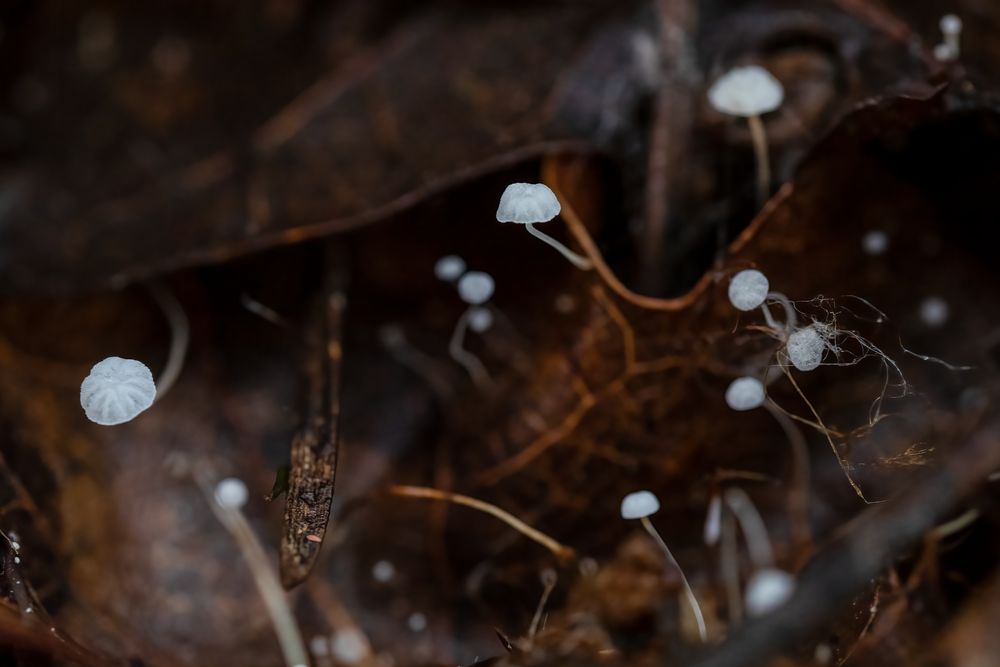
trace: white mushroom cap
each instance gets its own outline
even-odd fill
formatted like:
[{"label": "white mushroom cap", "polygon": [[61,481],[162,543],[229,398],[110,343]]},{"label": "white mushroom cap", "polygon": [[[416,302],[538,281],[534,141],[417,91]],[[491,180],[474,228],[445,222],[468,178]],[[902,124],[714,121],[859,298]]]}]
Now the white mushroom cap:
[{"label": "white mushroom cap", "polygon": [[889,237],[883,230],[870,230],[863,235],[862,240],[862,246],[866,254],[873,256],[882,255],[888,249],[889,243]]},{"label": "white mushroom cap", "polygon": [[80,392],[80,402],[89,420],[102,425],[115,425],[127,422],[151,406],[156,396],[156,388],[151,371],[139,361],[117,357],[109,357],[93,366],[90,373],[82,382]]},{"label": "white mushroom cap", "polygon": [[784,605],[793,596],[796,585],[796,579],[791,574],[775,568],[765,568],[753,574],[747,584],[744,603],[749,616],[756,617],[765,615]]},{"label": "white mushroom cap", "polygon": [[920,318],[924,324],[930,327],[935,328],[943,326],[948,320],[950,315],[950,311],[948,303],[943,298],[936,296],[932,296],[923,300],[920,305],[919,310]]},{"label": "white mushroom cap", "polygon": [[360,632],[351,628],[341,630],[333,635],[332,644],[332,653],[334,657],[341,662],[347,664],[354,664],[359,663],[365,658],[369,651],[367,642]]},{"label": "white mushroom cap", "polygon": [[961,32],[963,28],[963,23],[960,17],[954,14],[947,14],[941,17],[939,24],[941,31],[946,35],[953,34],[957,34]]},{"label": "white mushroom cap", "polygon": [[243,507],[247,502],[249,495],[247,485],[241,480],[234,477],[222,479],[215,487],[215,500],[223,507],[231,509],[238,509]]},{"label": "white mushroom cap", "polygon": [[769,72],[761,67],[752,65],[734,68],[718,79],[711,87],[708,93],[709,102],[718,112],[741,117],[757,116],[775,110],[782,104],[784,93],[781,83]]},{"label": "white mushroom cap", "polygon": [[475,307],[470,310],[468,322],[470,329],[477,333],[482,333],[488,330],[492,327],[494,320],[493,314],[489,308],[483,307]]},{"label": "white mushroom cap", "polygon": [[738,411],[746,411],[758,408],[765,402],[765,392],[763,384],[756,378],[747,376],[736,379],[728,387],[725,394],[726,403],[732,409]]},{"label": "white mushroom cap", "polygon": [[766,298],[769,291],[769,282],[767,278],[762,272],[752,269],[745,269],[734,275],[730,283],[728,291],[729,300],[736,309],[743,311],[750,311],[760,306]]},{"label": "white mushroom cap", "polygon": [[660,508],[660,504],[657,497],[651,492],[646,490],[642,490],[626,495],[623,499],[621,505],[621,515],[623,519],[638,519],[647,517],[658,512]]},{"label": "white mushroom cap", "polygon": [[500,222],[512,222],[522,224],[543,223],[551,220],[561,212],[561,205],[552,190],[542,183],[512,183],[503,191],[496,214],[496,219]]},{"label": "white mushroom cap", "polygon": [[796,369],[805,372],[813,370],[821,364],[827,344],[823,336],[815,326],[811,325],[794,331],[789,337],[786,344],[786,351],[790,361]]},{"label": "white mushroom cap", "polygon": [[453,282],[459,279],[466,269],[466,262],[460,257],[456,255],[447,255],[442,257],[436,262],[434,270],[436,277],[442,281]]},{"label": "white mushroom cap", "polygon": [[493,278],[485,272],[471,271],[461,277],[457,286],[460,298],[465,302],[471,305],[480,305],[488,301],[493,295],[495,288],[495,283]]}]

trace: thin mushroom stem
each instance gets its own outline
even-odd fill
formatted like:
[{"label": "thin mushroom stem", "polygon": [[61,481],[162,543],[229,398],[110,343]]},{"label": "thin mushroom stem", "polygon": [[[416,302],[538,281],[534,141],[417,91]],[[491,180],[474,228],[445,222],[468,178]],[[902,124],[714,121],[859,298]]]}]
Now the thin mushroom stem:
[{"label": "thin mushroom stem", "polygon": [[793,480],[790,498],[792,525],[796,535],[796,541],[802,544],[808,544],[811,540],[811,533],[809,521],[810,479],[810,468],[807,444],[801,431],[789,417],[770,399],[765,402],[764,407],[780,425],[791,445],[793,457]]},{"label": "thin mushroom stem", "polygon": [[273,566],[252,528],[240,510],[220,503],[207,480],[199,478],[197,482],[216,517],[236,541],[250,570],[255,584],[265,604],[288,667],[306,667],[310,664],[304,643],[296,621],[288,604],[286,594],[276,574]]},{"label": "thin mushroom stem", "polygon": [[703,615],[696,597],[683,571],[672,554],[669,548],[647,516],[642,516],[640,520],[644,528],[657,543],[665,554],[668,560],[677,570],[680,574],[682,585],[687,602],[695,618],[698,628],[700,638],[703,643],[707,642],[707,629]]},{"label": "thin mushroom stem", "polygon": [[745,538],[752,563],[755,569],[760,569],[773,567],[774,561],[774,555],[764,522],[761,516],[747,494],[742,489],[734,488],[726,491],[725,498],[727,504],[739,523]]},{"label": "thin mushroom stem", "polygon": [[[786,335],[792,331],[797,324],[797,317],[795,309],[793,305],[785,294],[778,292],[768,292],[766,301],[761,306],[767,325],[777,331],[785,331]],[[784,325],[779,325],[772,315],[768,306],[768,301],[776,301],[781,305],[785,313],[785,321]]]},{"label": "thin mushroom stem", "polygon": [[756,115],[747,116],[756,162],[757,180],[756,192],[758,209],[767,201],[771,182],[771,176],[769,156],[765,129],[761,117]]},{"label": "thin mushroom stem", "polygon": [[594,268],[593,264],[589,259],[574,252],[554,238],[537,229],[532,223],[523,224],[528,232],[552,247],[558,251],[575,266],[582,270],[590,270]]},{"label": "thin mushroom stem", "polygon": [[726,512],[722,518],[720,556],[720,573],[725,587],[729,619],[731,624],[735,626],[742,622],[742,597],[739,579],[739,567],[735,518],[731,512]]},{"label": "thin mushroom stem", "polygon": [[538,530],[530,526],[508,512],[490,503],[460,494],[440,490],[428,487],[423,487],[404,485],[391,485],[387,488],[389,494],[402,497],[419,498],[443,501],[471,508],[488,514],[502,521],[521,534],[546,548],[561,560],[570,560],[576,555],[572,548],[562,544]]},{"label": "thin mushroom stem", "polygon": [[188,319],[181,305],[172,292],[160,282],[156,281],[147,285],[150,294],[162,311],[170,326],[171,332],[171,343],[166,364],[156,382],[156,394],[154,402],[161,400],[175,383],[183,367],[187,352],[190,338],[190,329]]},{"label": "thin mushroom stem", "polygon": [[457,323],[449,343],[449,352],[451,357],[466,369],[475,384],[484,391],[491,391],[494,387],[493,380],[479,358],[464,348],[464,340],[472,307],[465,310]]}]

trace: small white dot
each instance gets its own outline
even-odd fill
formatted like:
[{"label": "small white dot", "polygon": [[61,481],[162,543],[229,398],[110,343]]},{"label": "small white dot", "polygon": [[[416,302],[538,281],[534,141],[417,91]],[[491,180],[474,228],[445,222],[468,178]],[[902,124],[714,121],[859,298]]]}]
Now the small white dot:
[{"label": "small white dot", "polygon": [[230,477],[222,480],[217,485],[215,491],[215,496],[216,500],[221,506],[232,509],[238,509],[244,506],[248,499],[248,490],[245,483],[241,480],[237,478]]},{"label": "small white dot", "polygon": [[421,632],[427,628],[427,620],[425,615],[419,612],[413,612],[408,619],[408,625],[411,631],[416,632]]},{"label": "small white dot", "polygon": [[380,560],[373,565],[372,570],[372,575],[375,580],[381,583],[386,583],[392,580],[395,575],[395,569],[394,564],[386,560]]},{"label": "small white dot", "polygon": [[13,559],[15,564],[20,564],[21,560],[20,557],[14,557],[14,559]]},{"label": "small white dot", "polygon": [[873,256],[878,256],[883,254],[888,249],[889,243],[889,238],[887,234],[880,230],[870,230],[862,237],[862,247],[867,254]]},{"label": "small white dot", "polygon": [[436,277],[442,281],[453,282],[459,279],[466,270],[466,262],[460,257],[456,255],[447,255],[442,257],[436,262],[434,270]]},{"label": "small white dot", "polygon": [[13,550],[18,551],[20,550],[20,545],[18,541],[12,540],[10,543]]},{"label": "small white dot", "polygon": [[475,307],[470,310],[468,320],[470,329],[477,333],[483,333],[489,330],[493,326],[494,318],[493,314],[488,308],[482,307]]},{"label": "small white dot", "polygon": [[948,303],[940,297],[933,296],[925,299],[920,305],[919,312],[920,318],[924,324],[935,329],[942,326],[948,321],[950,315]]},{"label": "small white dot", "polygon": [[333,654],[338,660],[347,664],[355,664],[361,661],[367,653],[367,644],[365,640],[358,631],[351,629],[338,632],[333,636],[332,645],[332,650]]}]

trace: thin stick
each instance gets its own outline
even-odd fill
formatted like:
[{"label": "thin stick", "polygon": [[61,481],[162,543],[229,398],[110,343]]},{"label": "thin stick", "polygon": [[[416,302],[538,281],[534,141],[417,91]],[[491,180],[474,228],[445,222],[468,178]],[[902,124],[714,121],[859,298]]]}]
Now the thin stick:
[{"label": "thin stick", "polygon": [[529,628],[528,637],[529,642],[532,642],[537,634],[545,606],[558,581],[555,571],[550,569],[543,572],[542,580],[544,588]]},{"label": "thin stick", "polygon": [[486,513],[502,521],[528,538],[545,547],[562,560],[570,560],[576,556],[573,549],[564,545],[525,523],[511,514],[491,504],[465,495],[439,490],[433,488],[404,485],[389,485],[388,492],[392,495],[415,498],[420,498],[444,501],[472,508]]},{"label": "thin stick", "polygon": [[214,491],[206,480],[198,479],[198,485],[216,517],[236,541],[250,570],[255,584],[265,604],[288,667],[308,667],[309,659],[296,621],[288,604],[286,594],[272,564],[252,528],[240,510],[222,505],[216,500]]},{"label": "thin stick", "polygon": [[703,643],[707,642],[707,628],[699,604],[685,575],[663,539],[649,520],[649,518],[644,516],[639,519],[646,530],[659,545],[666,555],[669,562],[676,568],[680,575],[683,588],[689,606],[695,617],[699,632],[700,638]]},{"label": "thin stick", "polygon": [[742,623],[742,599],[740,587],[736,529],[736,520],[731,512],[725,512],[722,517],[721,538],[720,569],[726,592],[727,605],[730,624],[734,626]]},{"label": "thin stick", "polygon": [[147,288],[150,294],[161,309],[171,328],[171,343],[166,364],[156,382],[157,393],[154,401],[158,401],[164,397],[176,381],[183,367],[190,339],[190,329],[188,319],[181,305],[171,291],[159,281],[148,283]]},{"label": "thin stick", "polygon": [[757,187],[756,192],[758,209],[762,207],[768,198],[771,181],[771,174],[766,135],[763,123],[759,115],[752,115],[747,118],[752,140],[756,163],[757,177]]}]

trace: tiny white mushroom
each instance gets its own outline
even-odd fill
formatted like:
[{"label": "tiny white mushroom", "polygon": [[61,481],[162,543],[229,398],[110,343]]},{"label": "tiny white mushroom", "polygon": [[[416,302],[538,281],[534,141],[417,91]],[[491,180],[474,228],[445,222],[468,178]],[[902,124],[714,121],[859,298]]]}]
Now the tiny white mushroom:
[{"label": "tiny white mushroom", "polygon": [[732,305],[740,311],[750,311],[762,305],[767,297],[770,285],[766,276],[758,270],[752,269],[746,269],[735,274],[731,280],[728,290],[728,296]]},{"label": "tiny white mushroom", "polygon": [[427,627],[427,619],[425,615],[419,612],[413,612],[408,618],[407,623],[410,630],[414,632],[423,632]]},{"label": "tiny white mushroom", "polygon": [[458,292],[461,299],[468,304],[473,305],[481,305],[489,300],[492,296],[495,290],[495,282],[491,275],[484,272],[476,271],[470,271],[461,277],[457,285]]},{"label": "tiny white mushroom", "polygon": [[357,630],[351,629],[339,630],[333,637],[332,642],[332,652],[334,657],[341,662],[348,664],[356,664],[361,662],[365,658],[369,651],[368,645],[366,639]]},{"label": "tiny white mushroom", "polygon": [[495,218],[500,222],[511,222],[524,225],[527,231],[555,249],[578,268],[589,271],[592,267],[590,260],[574,252],[557,240],[535,228],[534,225],[550,221],[560,213],[561,206],[553,191],[547,186],[541,183],[511,183],[502,193]]},{"label": "tiny white mushroom", "polygon": [[793,596],[796,585],[796,580],[794,576],[777,568],[765,568],[754,573],[749,580],[746,589],[744,601],[748,615],[752,617],[759,617],[767,614],[783,606]]},{"label": "tiny white mushroom", "polygon": [[948,57],[943,60],[954,60],[959,58],[961,46],[960,44],[963,25],[961,18],[953,14],[947,14],[940,19],[939,26],[944,37],[944,46],[947,46]]},{"label": "tiny white mushroom", "polygon": [[789,335],[786,345],[786,352],[789,360],[795,368],[800,371],[807,372],[815,369],[821,365],[824,353],[827,347],[826,340],[813,324],[799,329]]},{"label": "tiny white mushroom", "polygon": [[455,282],[466,272],[466,263],[462,258],[456,255],[447,255],[442,257],[436,262],[434,270],[435,276],[439,279],[446,282]]},{"label": "tiny white mushroom", "polygon": [[[469,306],[459,318],[449,343],[449,352],[452,358],[465,368],[475,383],[482,389],[488,390],[493,388],[493,381],[485,367],[478,357],[464,348],[466,329],[486,324],[480,312],[490,312],[481,306],[492,297],[495,289],[495,282],[488,273],[477,271],[470,271],[461,277],[457,285],[460,298]],[[477,320],[474,326],[473,319]]]},{"label": "tiny white mushroom", "polygon": [[494,322],[494,317],[492,311],[486,307],[472,307],[469,313],[469,328],[478,333],[483,333],[489,330],[492,326]]},{"label": "tiny white mushroom", "polygon": [[214,493],[216,501],[222,506],[229,509],[241,509],[246,503],[249,496],[248,489],[245,483],[241,480],[234,477],[222,479],[216,486]]},{"label": "tiny white mushroom", "polygon": [[642,490],[628,494],[624,497],[621,503],[621,514],[622,518],[628,520],[639,519],[650,516],[660,510],[660,504],[657,497],[651,492],[646,490]]},{"label": "tiny white mushroom", "polygon": [[747,376],[736,379],[731,382],[725,393],[725,401],[730,408],[736,411],[747,411],[755,409],[763,405],[766,396],[763,383],[756,378]]},{"label": "tiny white mushroom", "polygon": [[392,562],[385,560],[379,560],[374,565],[372,569],[372,575],[375,580],[381,583],[386,583],[392,580],[395,575],[395,567]]},{"label": "tiny white mushroom", "polygon": [[757,165],[757,184],[758,204],[762,204],[767,198],[771,179],[766,134],[760,115],[776,110],[782,104],[784,97],[784,90],[781,84],[772,74],[762,67],[752,65],[734,68],[718,79],[709,89],[708,96],[711,105],[719,112],[748,119]]},{"label": "tiny white mushroom", "polygon": [[948,304],[942,297],[932,296],[923,300],[920,305],[919,310],[920,318],[927,327],[937,328],[943,326],[948,320],[950,314]]},{"label": "tiny white mushroom", "polygon": [[91,421],[103,425],[114,425],[126,423],[151,406],[156,396],[156,388],[151,371],[139,361],[112,356],[93,366],[90,373],[81,383],[80,400],[86,415]]},{"label": "tiny white mushroom", "polygon": [[659,501],[655,494],[647,490],[641,490],[626,495],[621,502],[621,515],[625,520],[639,519],[643,527],[663,551],[669,563],[676,567],[681,579],[682,585],[687,602],[693,614],[698,627],[700,637],[702,642],[707,642],[707,629],[699,603],[683,571],[665,542],[649,519],[651,515],[659,511],[660,507]]},{"label": "tiny white mushroom", "polygon": [[869,230],[862,238],[862,246],[866,254],[873,256],[878,256],[884,254],[889,245],[889,239],[887,234],[880,230]]}]

